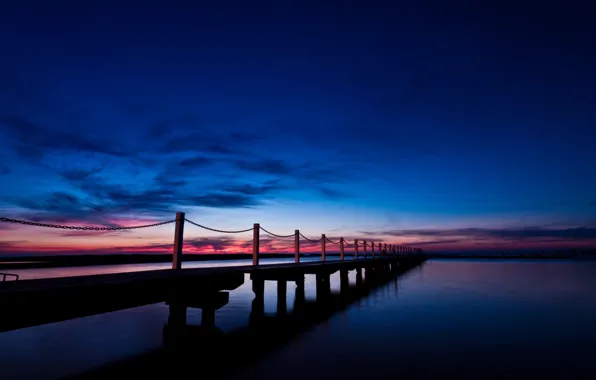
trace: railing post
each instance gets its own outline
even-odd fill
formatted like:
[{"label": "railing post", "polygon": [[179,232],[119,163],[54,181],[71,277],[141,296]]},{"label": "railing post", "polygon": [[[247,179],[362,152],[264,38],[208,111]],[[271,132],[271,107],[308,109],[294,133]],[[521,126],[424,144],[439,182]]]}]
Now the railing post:
[{"label": "railing post", "polygon": [[367,242],[365,239],[363,242],[363,254],[365,260],[367,257]]},{"label": "railing post", "polygon": [[259,265],[259,260],[260,230],[260,225],[259,223],[255,223],[253,229],[253,265],[255,266]]},{"label": "railing post", "polygon": [[172,268],[177,270],[181,269],[183,249],[183,234],[185,217],[185,213],[181,212],[177,212],[176,215],[175,230],[174,243],[172,264]]},{"label": "railing post", "polygon": [[355,254],[355,258],[357,261],[358,257],[358,241],[356,238],[354,241]]},{"label": "railing post", "polygon": [[343,261],[344,259],[344,239],[342,236],[340,239],[340,260]]},{"label": "railing post", "polygon": [[322,256],[322,261],[325,261],[326,259],[326,235],[324,234],[322,234],[321,241]]},{"label": "railing post", "polygon": [[371,251],[372,259],[376,258],[375,257],[375,243],[373,242],[371,242],[371,247],[372,247]]},{"label": "railing post", "polygon": [[380,256],[383,256],[382,245],[381,243],[378,243],[379,252]]},{"label": "railing post", "polygon": [[295,230],[295,263],[299,263],[300,261],[300,245],[299,234],[299,230]]},{"label": "railing post", "polygon": [[388,244],[384,243],[384,255],[386,256],[388,253],[387,249],[387,245]]}]

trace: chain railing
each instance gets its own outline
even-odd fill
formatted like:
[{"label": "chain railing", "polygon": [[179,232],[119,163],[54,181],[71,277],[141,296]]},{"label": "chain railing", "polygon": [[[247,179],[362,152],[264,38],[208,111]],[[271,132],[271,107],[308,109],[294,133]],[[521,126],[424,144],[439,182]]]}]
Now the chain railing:
[{"label": "chain railing", "polygon": [[[206,226],[185,218],[185,213],[176,213],[176,219],[141,225],[129,226],[103,227],[67,225],[37,222],[4,217],[0,217],[0,222],[48,228],[84,231],[117,231],[130,230],[154,227],[168,224],[175,223],[173,262],[173,269],[181,269],[182,257],[184,222],[208,231],[225,234],[239,234],[253,231],[253,265],[259,265],[260,231],[279,239],[294,238],[294,254],[296,263],[300,263],[300,238],[311,243],[321,243],[321,253],[322,261],[326,261],[326,242],[340,246],[340,260],[344,260],[345,255],[344,247],[354,247],[354,259],[360,259],[359,246],[363,247],[363,259],[367,258],[367,247],[371,248],[371,254],[374,259],[376,253],[382,256],[390,255],[421,254],[422,250],[403,245],[362,241],[355,239],[351,244],[342,237],[337,241],[330,240],[324,233],[319,239],[310,239],[298,230],[291,234],[285,235],[272,232],[256,223],[250,228],[238,230],[227,230]],[[378,251],[374,252],[377,244]]]}]

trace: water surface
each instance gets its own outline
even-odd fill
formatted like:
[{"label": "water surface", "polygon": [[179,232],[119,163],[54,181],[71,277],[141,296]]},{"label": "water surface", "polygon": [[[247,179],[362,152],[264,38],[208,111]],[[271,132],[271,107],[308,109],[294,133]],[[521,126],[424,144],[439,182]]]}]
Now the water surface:
[{"label": "water surface", "polygon": [[[567,261],[433,260],[378,289],[359,302],[254,365],[231,376],[235,379],[321,378],[322,374],[340,378],[448,377],[465,378],[596,378],[596,263]],[[142,354],[162,345],[162,329],[168,318],[168,307],[161,303],[147,306],[8,332],[0,334],[0,364],[2,379],[54,379],[100,367],[113,361]],[[253,297],[249,278],[244,285],[230,293],[230,302],[216,313],[216,325],[227,332],[246,325]],[[276,284],[267,281],[265,293],[265,312],[276,312]],[[306,297],[314,300],[316,285],[312,276],[306,276]],[[188,309],[188,324],[200,324],[200,309]],[[291,310],[295,284],[288,283],[288,306]],[[339,290],[339,274],[333,274],[331,280],[331,290]],[[350,271],[350,283],[355,282],[355,273]],[[207,266],[213,262],[192,263]]]}]

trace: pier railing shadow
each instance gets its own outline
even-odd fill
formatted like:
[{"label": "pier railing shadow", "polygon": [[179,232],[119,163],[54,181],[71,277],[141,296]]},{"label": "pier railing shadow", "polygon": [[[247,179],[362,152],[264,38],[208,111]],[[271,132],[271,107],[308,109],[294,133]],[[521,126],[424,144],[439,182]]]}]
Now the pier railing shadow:
[{"label": "pier railing shadow", "polygon": [[[117,363],[80,375],[75,378],[105,378],[124,371],[140,376],[144,374],[176,376],[196,372],[199,367],[201,373],[208,373],[210,378],[224,376],[257,360],[262,356],[294,340],[302,333],[322,323],[366,297],[377,289],[392,283],[397,286],[398,276],[423,264],[423,260],[409,260],[396,262],[371,262],[369,266],[339,269],[340,284],[339,291],[331,291],[330,275],[337,270],[312,272],[316,277],[316,296],[313,301],[305,298],[304,273],[290,273],[275,279],[252,275],[254,297],[246,326],[226,333],[217,327],[216,311],[228,303],[229,292],[216,292],[189,299],[184,296],[168,299],[169,318],[163,329],[163,347],[151,353]],[[264,309],[264,281],[277,281],[277,312],[267,314]],[[202,308],[202,322],[196,326],[187,323],[187,308]],[[287,281],[296,281],[293,307],[288,312],[287,301]],[[356,281],[351,285],[348,275],[349,270],[356,270]]]}]

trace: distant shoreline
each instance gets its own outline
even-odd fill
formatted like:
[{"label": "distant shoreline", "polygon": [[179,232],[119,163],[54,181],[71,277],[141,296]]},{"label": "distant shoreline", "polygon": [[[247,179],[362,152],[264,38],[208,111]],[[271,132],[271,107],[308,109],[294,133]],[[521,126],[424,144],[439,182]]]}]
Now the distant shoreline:
[{"label": "distant shoreline", "polygon": [[[114,265],[135,264],[168,263],[172,261],[172,254],[112,254],[110,255],[68,255],[0,257],[0,270],[46,268],[87,266]],[[496,254],[437,254],[427,253],[428,259],[505,259],[509,260],[520,259],[559,259],[596,260],[596,255],[575,255],[556,253]],[[252,254],[188,254],[184,256],[184,262],[236,260],[248,260],[252,259]],[[294,253],[280,254],[263,253],[260,258],[267,259],[294,258]],[[320,254],[301,254],[300,257],[320,257]],[[326,253],[330,257],[338,257],[339,253]],[[350,253],[347,258],[352,259],[354,254]]]}]

